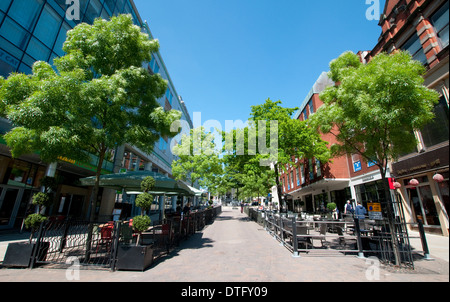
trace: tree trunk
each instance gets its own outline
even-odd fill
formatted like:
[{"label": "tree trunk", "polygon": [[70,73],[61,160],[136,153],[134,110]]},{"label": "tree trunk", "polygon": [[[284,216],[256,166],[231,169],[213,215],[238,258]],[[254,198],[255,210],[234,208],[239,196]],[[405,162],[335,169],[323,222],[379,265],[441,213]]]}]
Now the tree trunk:
[{"label": "tree trunk", "polygon": [[92,243],[93,233],[93,224],[95,216],[95,211],[96,203],[98,199],[99,186],[102,167],[104,159],[106,153],[106,149],[104,149],[99,155],[99,161],[97,166],[96,179],[93,192],[91,195],[90,206],[90,226],[86,242],[86,250],[85,257],[87,260],[90,258]]},{"label": "tree trunk", "polygon": [[280,188],[279,176],[279,172],[277,164],[274,164],[275,173],[276,181],[276,189],[279,202],[280,213],[281,213],[282,205],[282,196]]},{"label": "tree trunk", "polygon": [[400,265],[400,253],[399,246],[397,238],[396,233],[395,219],[393,211],[393,206],[389,189],[388,180],[386,179],[385,170],[382,168],[380,168],[380,171],[382,179],[385,196],[387,204],[386,206],[387,212],[387,217],[390,230],[391,238],[393,246],[393,250],[395,259],[395,265]]},{"label": "tree trunk", "polygon": [[98,198],[100,180],[102,168],[106,152],[106,150],[102,150],[102,151],[99,155],[99,161],[97,167],[96,173],[96,177],[93,194],[91,195],[90,208],[90,221],[93,222],[95,218],[95,211],[96,205]]}]

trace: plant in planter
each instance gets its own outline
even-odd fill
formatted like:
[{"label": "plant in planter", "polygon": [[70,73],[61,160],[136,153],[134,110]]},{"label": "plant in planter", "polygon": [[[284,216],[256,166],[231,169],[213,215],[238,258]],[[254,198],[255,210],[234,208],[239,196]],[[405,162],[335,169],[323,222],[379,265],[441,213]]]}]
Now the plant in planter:
[{"label": "plant in planter", "polygon": [[141,245],[141,234],[151,226],[151,220],[149,216],[145,215],[145,212],[150,208],[153,201],[153,196],[148,192],[155,186],[155,180],[151,177],[146,177],[141,183],[142,194],[137,197],[135,201],[136,206],[141,208],[141,215],[134,217],[132,226],[134,231],[138,233],[138,237],[135,246],[129,245],[124,245],[120,246],[118,251],[117,266],[118,270],[133,270],[144,271],[153,261],[153,247]]},{"label": "plant in planter", "polygon": [[332,202],[327,204],[327,209],[331,212],[333,212],[336,208],[336,203]]},{"label": "plant in planter", "polygon": [[[332,218],[334,212],[337,207],[336,203],[332,202],[327,204],[327,207],[328,211],[332,214],[327,214],[328,219],[329,218]],[[337,217],[336,218],[337,220]]]},{"label": "plant in planter", "polygon": [[155,186],[155,181],[153,177],[146,177],[141,183],[141,190],[144,192],[135,199],[135,205],[141,209],[141,215],[133,218],[133,229],[138,233],[138,237],[136,245],[140,245],[140,239],[142,232],[146,231],[150,227],[151,223],[151,219],[144,213],[150,209],[152,203],[154,198],[149,192]]},{"label": "plant in planter", "polygon": [[[32,255],[36,245],[32,240],[34,234],[39,228],[42,222],[45,222],[48,218],[41,214],[44,208],[50,205],[51,201],[50,195],[48,193],[40,192],[34,195],[32,199],[32,204],[38,207],[38,212],[30,215],[24,220],[25,227],[31,229],[30,237],[28,242],[10,243],[6,252],[3,265],[7,267],[30,267]],[[48,242],[42,243],[36,255],[41,260],[45,259],[47,251],[49,247],[49,243]],[[48,192],[49,190],[46,186],[44,191]]]}]

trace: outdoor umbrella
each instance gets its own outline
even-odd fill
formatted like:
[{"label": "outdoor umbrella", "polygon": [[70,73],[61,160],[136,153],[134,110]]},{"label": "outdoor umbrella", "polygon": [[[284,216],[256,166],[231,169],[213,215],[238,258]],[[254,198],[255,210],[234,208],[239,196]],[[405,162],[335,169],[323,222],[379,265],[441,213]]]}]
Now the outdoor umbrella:
[{"label": "outdoor umbrella", "polygon": [[[101,187],[119,190],[124,190],[127,192],[135,191],[136,192],[141,192],[141,183],[143,179],[149,176],[153,177],[155,180],[155,185],[152,191],[148,193],[155,195],[180,195],[193,196],[197,192],[193,192],[187,185],[156,172],[148,171],[132,171],[130,172],[113,174],[103,175],[100,178],[100,187]],[[95,176],[80,179],[80,181],[83,186],[95,186]]]}]

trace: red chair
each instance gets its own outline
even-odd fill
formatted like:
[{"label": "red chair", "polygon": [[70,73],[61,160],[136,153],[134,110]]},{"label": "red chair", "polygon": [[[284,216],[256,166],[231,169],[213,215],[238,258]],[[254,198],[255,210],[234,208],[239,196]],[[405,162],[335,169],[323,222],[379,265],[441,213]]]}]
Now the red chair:
[{"label": "red chair", "polygon": [[96,253],[98,253],[99,248],[101,244],[104,244],[106,247],[106,251],[109,251],[112,241],[112,233],[114,226],[114,224],[112,223],[108,223],[100,229],[100,233],[101,237],[98,242],[96,250]]}]

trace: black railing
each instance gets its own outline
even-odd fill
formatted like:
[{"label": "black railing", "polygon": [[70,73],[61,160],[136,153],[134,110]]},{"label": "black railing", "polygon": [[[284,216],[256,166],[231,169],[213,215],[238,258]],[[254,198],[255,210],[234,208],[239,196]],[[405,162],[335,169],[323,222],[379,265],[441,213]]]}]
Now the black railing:
[{"label": "black railing", "polygon": [[[116,262],[119,245],[136,245],[137,238],[128,222],[117,221],[117,222],[96,223],[68,220],[70,221],[49,221],[42,223],[39,230],[35,235],[32,240],[35,245],[30,263],[32,268],[37,265],[45,265],[56,268],[65,268],[72,265],[75,259],[81,267],[110,269],[114,271]],[[203,229],[207,224],[212,223],[215,217],[222,212],[221,206],[194,212],[186,216],[174,215],[168,217],[160,224],[155,225],[148,231],[141,234],[140,239],[140,244],[153,246],[155,258],[168,253],[172,249],[179,245],[180,241],[186,239],[191,235]]]},{"label": "black railing", "polygon": [[[400,222],[394,224],[395,229],[392,233],[387,219],[375,220],[350,217],[340,220],[312,219],[299,219],[295,217],[289,217],[271,212],[263,212],[248,208],[248,214],[251,219],[263,225],[266,231],[290,251],[294,257],[299,257],[303,253],[307,255],[336,255],[336,253],[347,254],[355,254],[360,257],[375,256],[382,262],[390,264],[395,262],[395,254],[393,240],[397,240],[398,253],[400,257],[400,265],[414,269],[413,254],[406,225]],[[426,238],[423,231],[420,237],[425,240],[424,249],[426,246]]]}]

